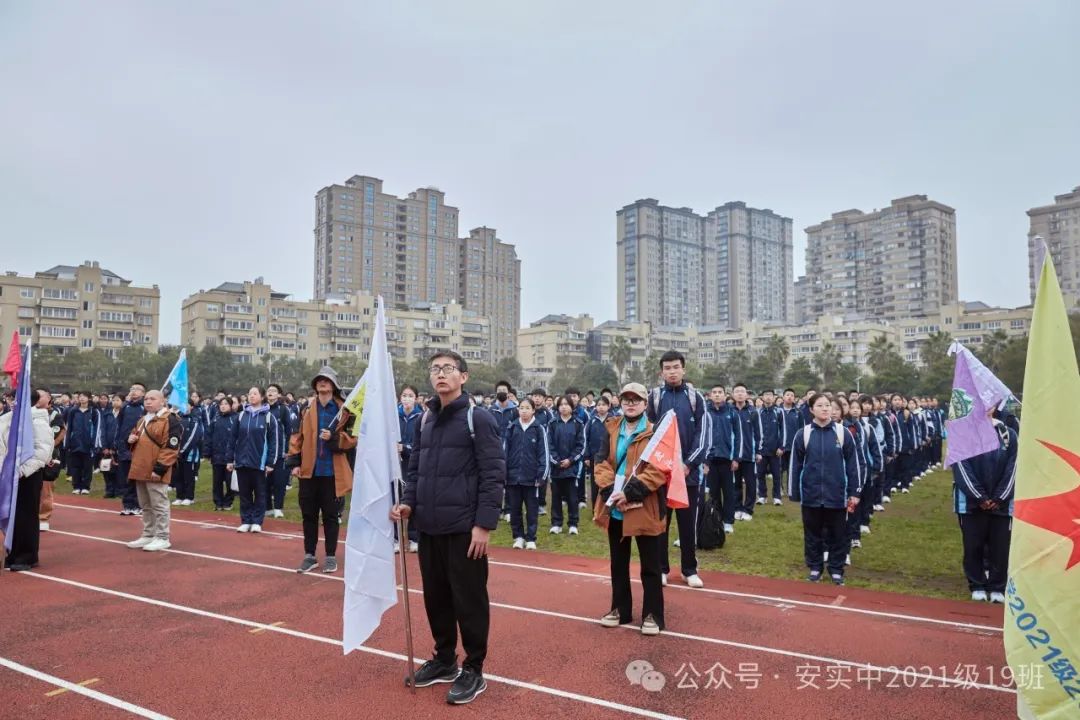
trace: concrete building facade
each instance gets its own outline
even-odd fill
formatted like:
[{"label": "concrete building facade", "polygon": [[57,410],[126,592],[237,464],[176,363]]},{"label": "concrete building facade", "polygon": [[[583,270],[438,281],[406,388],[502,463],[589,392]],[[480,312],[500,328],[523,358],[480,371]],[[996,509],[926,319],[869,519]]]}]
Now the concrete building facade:
[{"label": "concrete building facade", "polygon": [[1036,237],[1042,237],[1053,260],[1063,295],[1070,310],[1076,309],[1080,303],[1080,185],[1071,192],[1055,196],[1054,204],[1035,208],[1027,211],[1030,221],[1030,229],[1028,235],[1029,285],[1031,299],[1034,303],[1037,286],[1037,276],[1042,267],[1037,267]]}]

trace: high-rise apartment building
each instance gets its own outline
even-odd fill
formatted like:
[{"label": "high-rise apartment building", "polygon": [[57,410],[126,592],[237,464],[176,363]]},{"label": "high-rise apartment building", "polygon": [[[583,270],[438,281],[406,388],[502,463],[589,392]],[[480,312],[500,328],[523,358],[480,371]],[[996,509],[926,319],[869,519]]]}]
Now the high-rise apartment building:
[{"label": "high-rise apartment building", "polygon": [[408,305],[418,303],[457,303],[466,309],[489,317],[497,331],[493,360],[514,356],[520,309],[520,264],[513,246],[499,241],[493,228],[476,228],[465,238],[459,238],[458,208],[445,204],[445,193],[435,188],[421,188],[401,198],[384,192],[382,179],[357,174],[341,184],[320,189],[316,196],[314,300],[348,297],[357,293],[383,296],[389,305]]},{"label": "high-rise apartment building", "polygon": [[1064,297],[1070,310],[1080,305],[1080,185],[1071,192],[1055,196],[1054,204],[1031,209],[1027,213],[1030,219],[1030,229],[1028,235],[1029,277],[1030,295],[1034,303],[1037,286],[1037,276],[1042,267],[1036,267],[1037,257],[1035,238],[1042,237],[1053,260]]},{"label": "high-rise apartment building", "polygon": [[807,297],[805,322],[813,322],[822,315],[892,320],[937,314],[944,305],[956,302],[958,295],[955,210],[924,195],[915,195],[894,200],[889,207],[869,213],[853,210],[834,213],[830,219],[806,229],[808,239],[806,259]]},{"label": "high-rise apartment building", "polygon": [[656,199],[642,199],[617,211],[617,233],[619,320],[630,322],[649,321],[661,327],[713,326],[738,327],[750,321],[788,322],[793,314],[792,220],[768,210],[751,209],[742,202],[731,202],[716,208],[704,217],[687,208],[661,206]]},{"label": "high-rise apartment building", "polygon": [[160,293],[157,285],[141,287],[100,266],[97,261],[87,261],[78,266],[58,265],[29,277],[10,271],[0,277],[0,336],[5,344],[13,331],[18,331],[22,340],[31,339],[38,350],[63,354],[73,351],[99,349],[114,358],[124,347],[143,347],[152,353],[158,350]]},{"label": "high-rise apartment building", "polygon": [[716,324],[737,329],[750,322],[791,322],[794,314],[793,221],[768,209],[754,209],[739,201],[720,206],[708,213],[705,224],[706,244],[716,249],[718,279],[718,305]]}]

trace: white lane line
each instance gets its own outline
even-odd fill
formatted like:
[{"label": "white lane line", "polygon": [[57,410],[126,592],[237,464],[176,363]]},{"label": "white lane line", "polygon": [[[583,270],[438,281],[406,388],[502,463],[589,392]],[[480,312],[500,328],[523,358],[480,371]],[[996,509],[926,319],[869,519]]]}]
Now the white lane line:
[{"label": "white lane line", "polygon": [[[338,647],[342,646],[342,641],[280,626],[262,623],[142,596],[30,571],[26,571],[18,575],[37,578],[103,594],[208,618],[295,637]],[[633,715],[661,720],[685,720],[678,717],[555,688],[543,686],[498,675],[484,674],[487,680]],[[359,647],[360,651],[399,661],[408,661],[405,655],[368,647]],[[145,717],[160,718],[165,717],[154,714]],[[415,660],[418,665],[424,660]]]},{"label": "white lane line", "polygon": [[[979,684],[949,677],[916,672],[916,666],[886,667],[855,661],[808,654],[795,651],[704,636],[665,630],[663,634],[669,637],[736,648],[797,659],[828,663],[833,666],[844,666],[879,671],[886,674],[930,680],[946,685],[952,685],[968,688],[977,688],[1013,693],[1014,689],[996,685]],[[553,611],[491,601],[490,606],[502,609],[596,625],[597,619]],[[164,552],[202,559],[231,563],[296,574],[294,569],[261,563],[186,551],[170,550]],[[123,545],[122,541],[63,531],[55,531],[59,534],[90,540]],[[330,575],[323,578],[344,582],[342,577]],[[409,589],[412,594],[423,595],[422,589]],[[627,625],[619,627],[637,632],[636,628]],[[923,665],[918,668],[931,666]]]},{"label": "white lane line", "polygon": [[[668,586],[668,590],[716,595],[750,600],[771,604],[781,610],[783,604],[857,614],[894,620],[904,620],[985,632],[1002,633],[1003,627],[948,620],[923,616],[874,610],[773,596],[708,588],[696,589],[674,584]],[[491,565],[607,581],[609,576],[589,572],[559,569],[488,559]],[[172,522],[194,525],[204,529],[214,529],[233,530],[235,526],[179,519],[172,517]],[[97,513],[118,514],[113,511],[57,503],[55,506]],[[303,535],[271,532],[264,530],[262,534],[285,538],[303,539]],[[640,584],[639,578],[632,578],[631,582]]]},{"label": "white lane line", "polygon": [[113,707],[150,720],[171,720],[170,717],[106,694],[45,673],[0,656],[0,666],[28,676],[43,682],[92,699]]}]

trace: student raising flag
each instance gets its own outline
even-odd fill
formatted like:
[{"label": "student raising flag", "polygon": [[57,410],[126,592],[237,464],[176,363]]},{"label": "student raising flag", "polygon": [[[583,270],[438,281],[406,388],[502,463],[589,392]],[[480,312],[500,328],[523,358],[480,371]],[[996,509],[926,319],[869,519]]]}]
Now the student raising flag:
[{"label": "student raising flag", "polygon": [[1023,432],[1020,436],[1015,487],[1014,519],[1006,596],[1004,640],[1008,661],[1017,677],[1040,678],[1039,682],[1024,683],[1018,694],[1018,717],[1046,719],[1080,717],[1080,593],[1080,435],[1080,382],[1068,317],[1052,261],[1048,255],[1043,262],[1030,331],[1024,390],[1025,413]]},{"label": "student raising flag", "polygon": [[954,341],[947,352],[956,357],[953,387],[949,407],[949,414],[945,424],[948,436],[946,467],[981,454],[997,450],[999,443],[998,434],[988,413],[1012,396],[1010,390],[960,342]]}]

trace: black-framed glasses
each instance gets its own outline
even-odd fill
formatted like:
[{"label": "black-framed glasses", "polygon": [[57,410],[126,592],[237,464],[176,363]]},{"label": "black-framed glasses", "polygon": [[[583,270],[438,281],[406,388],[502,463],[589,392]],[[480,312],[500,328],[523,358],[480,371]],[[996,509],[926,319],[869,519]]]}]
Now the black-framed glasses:
[{"label": "black-framed glasses", "polygon": [[450,364],[445,364],[443,365],[434,365],[429,368],[429,372],[430,376],[435,377],[441,375],[450,375],[459,369],[456,365]]}]

